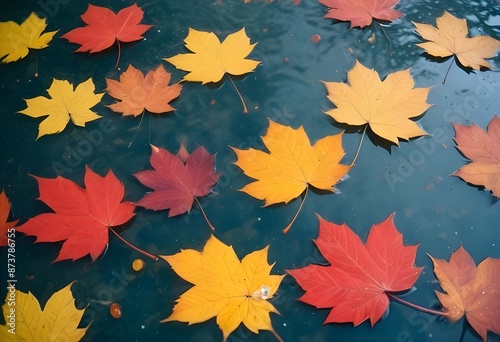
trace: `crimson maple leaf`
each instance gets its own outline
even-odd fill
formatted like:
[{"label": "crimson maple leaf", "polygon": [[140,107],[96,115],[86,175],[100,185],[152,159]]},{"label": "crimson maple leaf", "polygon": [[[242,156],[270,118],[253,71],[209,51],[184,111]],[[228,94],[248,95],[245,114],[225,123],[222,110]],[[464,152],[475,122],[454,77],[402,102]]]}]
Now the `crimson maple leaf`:
[{"label": "crimson maple leaf", "polygon": [[93,261],[101,255],[108,243],[108,229],[112,230],[111,227],[122,225],[128,221],[135,215],[134,210],[135,206],[130,202],[121,202],[124,196],[124,187],[111,171],[104,177],[99,176],[87,167],[84,179],[85,189],[80,188],[77,184],[60,176],[53,179],[34,177],[38,182],[40,195],[39,199],[49,206],[56,213],[44,213],[36,216],[17,228],[18,232],[37,237],[36,242],[55,242],[65,240],[55,262],[67,259],[76,260],[90,254]]},{"label": "crimson maple leaf", "polygon": [[299,300],[319,308],[333,308],[324,322],[351,322],[356,326],[369,318],[372,326],[381,318],[389,305],[388,293],[404,291],[412,287],[419,276],[423,268],[418,268],[413,266],[418,245],[410,246],[403,246],[402,234],[398,232],[393,222],[393,213],[388,218],[379,224],[373,225],[364,246],[361,240],[346,224],[338,225],[326,221],[318,216],[320,222],[319,237],[314,241],[321,253],[330,264],[326,266],[313,264],[299,269],[288,271],[306,292]]},{"label": "crimson maple leaf", "polygon": [[61,36],[70,42],[82,45],[75,51],[80,52],[88,52],[93,53],[98,52],[110,47],[117,41],[119,50],[117,65],[120,57],[120,46],[119,42],[131,42],[143,39],[142,34],[152,27],[151,25],[140,24],[144,13],[141,8],[134,4],[121,10],[116,14],[108,8],[89,4],[87,11],[80,17],[88,26],[76,28]]},{"label": "crimson maple leaf", "polygon": [[398,18],[402,15],[399,11],[392,9],[393,6],[399,2],[399,0],[320,0],[318,1],[329,8],[329,10],[325,17],[344,21],[351,21],[351,28],[358,26],[362,28],[371,24],[372,19],[391,21]]},{"label": "crimson maple leaf", "polygon": [[[145,195],[137,204],[148,209],[157,210],[169,209],[168,217],[170,217],[189,212],[192,207],[194,201],[198,202],[197,197],[202,197],[208,195],[219,178],[220,174],[214,172],[215,157],[207,152],[204,147],[199,147],[190,155],[182,145],[179,153],[175,155],[164,149],[151,145],[152,151],[150,162],[155,170],[144,170],[135,174],[134,176],[144,185],[155,190]],[[207,221],[210,227],[214,229],[211,224]]]},{"label": "crimson maple leaf", "polygon": [[13,227],[17,224],[18,220],[9,222],[8,221],[11,206],[7,197],[3,189],[0,195],[0,246],[8,246],[8,234]]}]

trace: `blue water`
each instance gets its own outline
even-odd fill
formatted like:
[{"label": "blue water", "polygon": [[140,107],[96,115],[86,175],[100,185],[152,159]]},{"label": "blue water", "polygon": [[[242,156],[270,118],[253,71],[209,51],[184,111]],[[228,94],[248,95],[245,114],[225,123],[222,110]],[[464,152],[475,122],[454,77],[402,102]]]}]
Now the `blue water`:
[{"label": "blue water", "polygon": [[[416,304],[440,309],[433,290],[439,290],[428,254],[446,260],[461,243],[478,263],[488,256],[500,258],[499,205],[491,193],[449,175],[467,162],[454,147],[452,121],[485,128],[495,113],[499,112],[500,75],[496,70],[500,62],[498,57],[489,60],[495,67],[493,71],[469,72],[453,63],[445,85],[441,83],[451,60],[442,61],[424,54],[415,44],[420,41],[410,21],[431,23],[446,10],[461,18],[467,18],[471,35],[485,34],[500,38],[500,3],[496,1],[402,1],[396,8],[406,15],[389,25],[373,24],[368,28],[348,30],[350,24],[322,18],[327,8],[312,0],[304,0],[296,7],[291,0],[255,0],[245,5],[242,0],[137,1],[146,13],[143,23],[155,25],[145,35],[144,41],[122,45],[121,70],[114,70],[117,52],[114,47],[98,54],[73,53],[77,46],[57,37],[82,24],[79,17],[87,8],[86,1],[1,1],[0,21],[23,21],[32,10],[47,17],[49,31],[60,30],[47,49],[36,51],[19,62],[0,65],[2,104],[0,108],[0,185],[12,201],[12,218],[21,221],[50,210],[38,200],[37,182],[29,175],[52,178],[59,174],[82,185],[85,164],[102,175],[110,168],[126,186],[126,200],[138,201],[147,190],[131,174],[149,167],[150,143],[175,152],[183,140],[190,150],[202,145],[216,155],[216,169],[223,174],[212,195],[200,200],[216,229],[216,237],[234,248],[240,257],[270,244],[269,263],[275,262],[273,274],[283,274],[285,270],[325,262],[311,241],[319,234],[316,213],[335,223],[345,222],[365,240],[370,227],[396,211],[395,222],[407,245],[419,243],[416,265],[425,267],[414,291],[403,298]],[[237,157],[228,146],[263,148],[260,138],[265,132],[269,119],[297,128],[302,124],[312,141],[343,130],[322,112],[333,107],[320,80],[343,82],[356,59],[383,75],[410,67],[417,87],[431,87],[428,102],[434,104],[418,121],[432,136],[400,143],[400,147],[389,146],[372,135],[364,142],[355,167],[349,172],[350,178],[338,185],[341,194],[310,193],[303,209],[289,233],[283,237],[281,230],[295,214],[300,202],[261,208],[263,203],[237,190],[250,181],[233,163]],[[81,326],[92,322],[84,341],[220,341],[222,336],[214,320],[190,326],[179,322],[158,323],[171,313],[175,299],[190,287],[164,261],[146,261],[145,271],[134,273],[130,263],[140,256],[112,235],[107,253],[94,263],[89,258],[52,264],[61,246],[57,243],[33,244],[34,238],[17,234],[17,289],[32,292],[43,304],[53,293],[76,279],[73,290],[78,308],[88,306]],[[35,141],[39,121],[16,113],[26,107],[23,98],[45,95],[53,77],[79,83],[91,77],[100,93],[105,87],[104,77],[116,79],[129,63],[145,72],[162,63],[177,81],[185,74],[161,60],[186,51],[183,42],[189,27],[214,32],[221,38],[244,27],[252,42],[259,42],[250,57],[263,62],[253,73],[237,79],[236,84],[248,103],[249,115],[242,115],[241,104],[229,81],[210,86],[186,82],[180,97],[172,104],[178,111],[160,116],[146,115],[132,146],[128,147],[137,129],[139,118],[122,117],[103,106],[115,102],[107,94],[94,109],[104,118],[79,129],[70,123],[62,133],[43,137]],[[388,316],[371,328],[367,321],[354,329],[351,324],[322,324],[329,310],[319,310],[296,300],[304,293],[290,276],[286,276],[272,302],[283,315],[271,315],[274,328],[285,341],[459,341],[464,321],[452,324],[392,301]],[[151,253],[167,255],[189,248],[201,250],[211,233],[197,207],[188,214],[168,219],[166,211],[154,212],[138,208],[136,217],[123,228],[121,236]],[[275,341],[271,333],[265,331],[256,336],[241,326],[228,340]],[[347,164],[353,159],[361,135],[351,129],[343,137]],[[100,301],[119,302],[123,308],[123,317],[116,321]],[[118,10],[134,2],[112,0],[91,2]],[[480,341],[471,328],[466,327],[462,341]],[[319,33],[321,41],[315,45],[310,37]],[[34,77],[37,59],[39,77]],[[499,336],[491,336],[491,341],[500,341]],[[375,33],[375,43],[367,41]],[[2,261],[2,276],[7,274]]]}]

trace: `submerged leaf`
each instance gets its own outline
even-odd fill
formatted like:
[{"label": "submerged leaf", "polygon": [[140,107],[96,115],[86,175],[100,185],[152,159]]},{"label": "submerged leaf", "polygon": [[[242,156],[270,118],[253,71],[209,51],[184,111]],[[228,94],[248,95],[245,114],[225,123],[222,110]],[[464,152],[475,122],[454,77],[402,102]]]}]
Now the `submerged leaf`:
[{"label": "submerged leaf", "polygon": [[28,18],[20,25],[12,21],[4,22],[0,22],[0,60],[3,56],[2,63],[14,62],[24,57],[29,53],[29,49],[41,49],[46,48],[57,31],[54,31],[43,33],[46,27],[46,19],[39,18],[33,11]]}]

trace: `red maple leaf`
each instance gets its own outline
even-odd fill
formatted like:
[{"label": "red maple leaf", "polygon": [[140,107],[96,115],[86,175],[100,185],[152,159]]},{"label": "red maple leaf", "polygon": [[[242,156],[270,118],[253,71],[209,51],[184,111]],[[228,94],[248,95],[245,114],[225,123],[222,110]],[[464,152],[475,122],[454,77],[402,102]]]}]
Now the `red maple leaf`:
[{"label": "red maple leaf", "polygon": [[330,18],[345,21],[351,21],[351,28],[358,26],[362,28],[371,24],[373,18],[386,21],[391,21],[398,18],[402,15],[399,11],[392,9],[393,6],[399,2],[399,0],[319,0],[319,2],[330,8],[325,18]]},{"label": "red maple leaf", "polygon": [[75,51],[80,52],[88,52],[93,53],[98,52],[110,47],[117,41],[119,50],[117,65],[120,57],[120,47],[119,42],[131,42],[143,39],[142,34],[153,26],[149,25],[140,24],[144,13],[141,8],[134,4],[121,10],[116,14],[108,8],[93,5],[89,4],[87,11],[80,17],[88,26],[76,28],[61,36],[70,42],[82,45]]},{"label": "red maple leaf", "polygon": [[8,246],[8,236],[9,230],[17,224],[18,220],[10,222],[8,222],[8,218],[10,213],[11,206],[7,197],[3,189],[0,195],[0,246]]},{"label": "red maple leaf", "polygon": [[324,322],[351,322],[356,326],[369,318],[372,326],[381,318],[389,305],[388,293],[403,291],[411,288],[421,273],[422,269],[413,266],[418,245],[410,246],[403,246],[402,234],[398,232],[393,222],[393,213],[386,220],[379,224],[372,226],[365,245],[361,241],[359,237],[345,224],[337,225],[326,221],[318,216],[320,222],[319,237],[314,241],[321,253],[330,264],[326,266],[313,264],[299,269],[288,271],[306,292],[299,300],[319,308],[333,308]]},{"label": "red maple leaf", "polygon": [[[151,145],[152,151],[150,162],[155,170],[143,170],[134,175],[141,183],[150,188],[154,189],[154,191],[145,195],[137,204],[148,209],[157,210],[169,209],[168,217],[170,217],[189,212],[192,207],[194,200],[198,202],[197,197],[202,197],[208,195],[219,178],[220,174],[214,172],[215,157],[207,152],[204,147],[199,147],[193,153],[188,154],[185,148],[182,146],[177,156],[164,149]],[[207,223],[213,228],[207,220]]]},{"label": "red maple leaf", "polygon": [[80,188],[77,184],[60,176],[53,179],[34,177],[38,182],[40,195],[39,199],[49,206],[56,213],[44,213],[30,219],[16,230],[38,238],[35,242],[55,242],[65,240],[55,261],[68,259],[76,260],[90,254],[93,261],[101,255],[108,243],[108,230],[113,230],[109,227],[121,225],[125,223],[135,215],[134,210],[135,206],[130,202],[121,202],[124,196],[124,187],[111,171],[104,177],[99,176],[87,167],[84,179],[85,189]]}]

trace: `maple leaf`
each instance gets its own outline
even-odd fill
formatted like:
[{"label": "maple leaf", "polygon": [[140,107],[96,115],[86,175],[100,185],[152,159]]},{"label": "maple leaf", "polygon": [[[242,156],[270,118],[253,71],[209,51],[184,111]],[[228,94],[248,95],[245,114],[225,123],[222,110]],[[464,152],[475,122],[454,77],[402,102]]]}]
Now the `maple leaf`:
[{"label": "maple leaf", "polygon": [[139,172],[134,175],[142,184],[150,188],[154,189],[154,191],[145,195],[137,204],[148,209],[157,210],[169,209],[168,217],[179,215],[190,211],[195,200],[201,209],[209,226],[213,229],[196,197],[204,197],[211,193],[213,187],[221,175],[214,172],[215,157],[207,152],[204,147],[198,147],[194,152],[190,154],[182,147],[177,156],[162,148],[151,145],[152,150],[150,162],[155,170],[144,170]]},{"label": "maple leaf", "polygon": [[122,202],[125,192],[124,187],[110,169],[106,177],[101,177],[87,167],[84,179],[85,189],[80,188],[77,184],[60,176],[53,179],[34,177],[38,182],[40,194],[39,199],[49,206],[56,213],[44,213],[30,219],[25,223],[17,228],[18,232],[37,237],[36,242],[55,242],[65,240],[55,262],[67,259],[76,260],[89,254],[94,261],[101,255],[108,243],[108,229],[118,236],[111,227],[122,225],[128,221],[135,215],[134,210],[135,206],[130,202]]},{"label": "maple leaf", "polygon": [[216,321],[223,334],[223,340],[226,341],[229,335],[242,323],[252,332],[257,333],[261,330],[269,330],[281,341],[271,324],[269,312],[279,313],[273,305],[267,301],[275,295],[284,275],[269,275],[273,265],[267,264],[267,256],[268,246],[260,250],[248,254],[240,261],[231,246],[227,246],[212,235],[201,252],[194,250],[184,250],[172,256],[159,256],[170,264],[173,269],[180,277],[194,285],[179,297],[171,315],[160,322],[177,321],[186,322],[190,324],[202,322],[216,316]]},{"label": "maple leaf", "polygon": [[486,132],[476,125],[468,126],[453,124],[456,134],[454,139],[457,145],[457,149],[466,157],[472,161],[472,162],[462,167],[451,175],[460,177],[465,181],[472,184],[485,187],[491,190],[493,195],[500,198],[500,118],[494,116],[490,122]]},{"label": "maple leaf", "polygon": [[487,258],[480,263],[477,268],[474,261],[466,250],[461,245],[451,256],[449,262],[431,257],[434,265],[434,272],[442,288],[447,294],[435,291],[438,298],[444,307],[448,318],[453,321],[459,320],[465,314],[467,321],[486,342],[488,330],[500,335],[500,259]]},{"label": "maple leaf", "polygon": [[[244,27],[239,31],[228,35],[222,43],[213,32],[198,31],[189,27],[188,35],[184,41],[187,49],[194,53],[180,54],[164,59],[179,69],[190,72],[183,79],[187,81],[200,82],[203,84],[220,81],[226,73],[233,75],[242,75],[250,72],[254,70],[260,62],[244,58],[253,50],[256,43],[250,45],[250,38],[246,35]],[[236,90],[243,105],[244,114],[248,112],[244,101],[242,97],[231,78],[229,78]]]},{"label": "maple leaf", "polygon": [[[261,138],[269,153],[254,149],[242,150],[232,147],[238,158],[235,164],[241,168],[246,175],[257,180],[243,187],[241,190],[258,199],[265,200],[265,206],[283,202],[287,203],[302,194],[310,185],[320,190],[334,191],[334,185],[349,171],[350,166],[339,164],[344,154],[341,142],[342,133],[320,139],[312,146],[302,126],[297,129],[281,125],[270,120],[266,135]],[[284,229],[285,234],[290,225]]]},{"label": "maple leaf", "polygon": [[419,116],[431,106],[426,102],[429,88],[414,88],[413,80],[408,69],[391,73],[382,82],[375,70],[367,68],[357,61],[355,65],[348,73],[348,81],[350,85],[340,82],[324,82],[328,92],[327,97],[337,108],[324,112],[338,122],[356,126],[367,124],[374,133],[381,137],[399,145],[398,138],[407,139],[428,134],[410,119]]},{"label": "maple leaf", "polygon": [[89,109],[99,103],[104,93],[94,93],[95,87],[90,77],[88,80],[79,84],[73,91],[73,85],[66,80],[61,80],[53,79],[52,83],[47,92],[51,98],[40,96],[30,99],[25,99],[27,108],[18,112],[25,115],[36,118],[44,116],[49,116],[40,123],[37,139],[44,135],[58,133],[63,131],[70,119],[75,125],[83,127],[88,122],[101,118],[102,117]]},{"label": "maple leaf", "polygon": [[8,218],[10,213],[11,206],[7,197],[3,189],[0,195],[0,246],[8,246],[8,236],[13,231],[12,228],[17,224],[18,220],[10,222],[8,222]]},{"label": "maple leaf", "polygon": [[41,49],[46,48],[57,31],[46,32],[42,34],[46,27],[46,20],[39,18],[33,11],[26,20],[20,25],[12,21],[4,22],[0,22],[0,59],[3,58],[1,63],[7,63],[14,62],[26,56],[30,49]]},{"label": "maple leaf", "polygon": [[387,21],[391,21],[398,18],[402,15],[399,11],[392,9],[393,6],[397,4],[400,0],[319,0],[319,2],[330,8],[325,18],[328,18],[351,22],[351,28],[358,26],[362,28],[371,24],[373,19],[377,19]]},{"label": "maple leaf", "polygon": [[288,271],[306,292],[299,300],[319,308],[332,308],[324,323],[335,323],[351,322],[356,326],[368,319],[372,326],[380,319],[389,306],[389,293],[408,290],[415,283],[423,268],[413,267],[418,245],[404,246],[402,236],[395,227],[393,221],[393,213],[388,218],[379,224],[372,226],[364,246],[361,240],[346,224],[338,225],[326,221],[318,215],[320,225],[318,238],[314,241],[322,255],[331,264],[327,266],[321,265],[309,265],[305,267]]},{"label": "maple leaf", "polygon": [[[70,289],[73,283],[71,283],[53,294],[47,301],[43,311],[41,308],[38,300],[31,292],[25,293],[15,289],[15,287],[8,287],[6,302],[2,307],[4,318],[6,325],[0,325],[0,341],[77,341],[81,340],[89,328],[90,324],[83,328],[78,328],[86,308],[79,310],[75,305],[75,300]],[[8,332],[11,327],[8,323],[11,322],[10,318],[12,307],[8,304],[12,294],[15,294],[15,317],[14,322],[15,334]],[[10,291],[16,291],[12,293]]]},{"label": "maple leaf", "polygon": [[153,70],[149,71],[145,76],[138,70],[131,65],[129,65],[126,71],[120,75],[120,81],[118,81],[106,78],[107,87],[106,90],[109,95],[121,101],[111,105],[107,106],[116,112],[122,113],[124,115],[130,115],[137,116],[141,114],[146,110],[152,113],[160,114],[175,110],[168,103],[180,95],[182,87],[179,83],[171,85],[168,85],[172,75],[166,71],[162,65]]},{"label": "maple leaf", "polygon": [[412,23],[416,26],[416,30],[423,39],[428,40],[428,42],[420,43],[416,45],[422,48],[428,53],[433,56],[440,57],[448,57],[454,55],[463,66],[472,68],[478,70],[482,67],[491,68],[491,65],[484,59],[494,57],[500,46],[500,41],[488,36],[479,36],[468,38],[468,30],[466,20],[457,18],[445,10],[443,15],[436,19],[437,29],[430,24]]},{"label": "maple leaf", "polygon": [[128,7],[121,9],[117,14],[105,7],[96,6],[89,4],[87,11],[80,17],[88,26],[76,28],[61,36],[70,42],[81,45],[75,52],[88,52],[93,53],[101,51],[110,47],[117,41],[119,51],[117,64],[118,66],[120,55],[120,46],[119,42],[131,42],[139,40],[143,38],[142,34],[146,32],[152,25],[139,24],[143,18],[144,13],[141,8],[134,4]]},{"label": "maple leaf", "polygon": [[221,80],[225,73],[236,75],[242,75],[252,71],[261,62],[244,58],[253,50],[256,43],[250,45],[250,40],[246,34],[244,27],[239,31],[228,35],[222,43],[213,32],[198,31],[189,27],[189,33],[185,40],[186,48],[194,53],[180,54],[164,59],[178,68],[189,72],[183,79],[187,81],[202,82],[202,84],[210,82],[217,82]]}]

